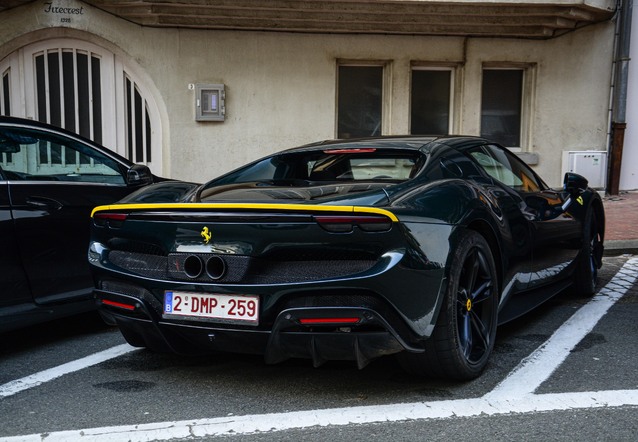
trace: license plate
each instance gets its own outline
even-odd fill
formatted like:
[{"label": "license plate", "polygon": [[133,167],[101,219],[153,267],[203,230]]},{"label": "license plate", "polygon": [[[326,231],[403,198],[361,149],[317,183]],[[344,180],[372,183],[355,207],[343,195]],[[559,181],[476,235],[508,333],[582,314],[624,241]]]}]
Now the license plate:
[{"label": "license plate", "polygon": [[259,318],[259,297],[246,295],[205,294],[186,292],[180,292],[166,291],[164,298],[164,318],[180,318],[187,317],[195,320],[224,322],[229,323],[244,323],[257,325]]}]

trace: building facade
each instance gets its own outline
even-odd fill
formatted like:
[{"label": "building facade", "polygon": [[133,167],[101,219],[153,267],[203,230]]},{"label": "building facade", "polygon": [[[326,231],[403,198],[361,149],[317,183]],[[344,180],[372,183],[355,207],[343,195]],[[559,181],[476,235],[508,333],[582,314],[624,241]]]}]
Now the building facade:
[{"label": "building facade", "polygon": [[629,58],[631,67],[628,72],[626,119],[627,123],[627,127],[624,142],[619,188],[626,190],[634,190],[638,189],[638,127],[633,123],[638,122],[638,72],[631,63],[632,59],[638,59],[638,10],[633,9],[631,19],[633,32],[630,33],[630,45]]},{"label": "building facade", "polygon": [[[0,12],[0,113],[49,122],[75,131],[93,139],[164,176],[202,182],[274,151],[323,139],[389,134],[454,134],[483,135],[505,145],[534,167],[553,186],[559,186],[569,158],[566,152],[594,151],[592,163],[585,170],[605,169],[605,153],[609,149],[616,4],[615,0],[531,1],[481,2],[470,0],[451,2],[432,0],[354,2],[330,0],[312,2],[272,0],[151,1],[129,2],[118,0],[12,0]],[[604,178],[588,177],[598,187],[604,188]],[[621,186],[638,187],[633,181],[621,179]]]}]

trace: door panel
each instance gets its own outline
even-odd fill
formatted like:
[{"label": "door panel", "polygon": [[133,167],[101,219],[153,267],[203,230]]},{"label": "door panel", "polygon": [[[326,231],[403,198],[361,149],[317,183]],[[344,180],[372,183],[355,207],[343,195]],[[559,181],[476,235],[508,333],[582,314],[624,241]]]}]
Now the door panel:
[{"label": "door panel", "polygon": [[549,190],[530,195],[525,198],[528,209],[533,213],[534,261],[534,266],[530,282],[530,288],[554,282],[565,277],[571,269],[569,265],[575,260],[580,248],[582,233],[582,224],[570,215],[562,211],[561,207],[564,202],[562,195],[554,191]]},{"label": "door panel", "polygon": [[16,228],[16,237],[20,244],[22,261],[30,281],[35,301],[40,304],[56,302],[64,299],[89,297],[93,286],[87,260],[87,253],[89,240],[90,212],[97,205],[108,204],[118,200],[128,193],[128,189],[124,186],[46,182],[19,182],[11,185],[10,190],[13,203]]},{"label": "door panel", "polygon": [[[469,153],[486,174],[506,188],[516,203],[516,211],[520,218],[526,220],[531,256],[531,264],[527,288],[533,288],[554,282],[566,276],[571,270],[570,265],[576,257],[580,246],[581,224],[561,209],[565,199],[561,194],[548,188],[531,169],[513,154],[500,146],[492,145],[485,145],[471,149]],[[520,234],[524,235],[524,229],[520,229]],[[517,236],[516,232],[512,229],[512,235]]]},{"label": "door panel", "polygon": [[90,212],[95,206],[115,202],[130,192],[130,188],[125,184],[125,174],[128,167],[80,140],[57,133],[17,126],[0,127],[0,137],[4,150],[12,152],[2,161],[3,172],[8,179],[8,196],[11,202],[15,233],[9,236],[19,245],[23,268],[30,283],[33,299],[38,303],[51,303],[64,299],[89,296],[93,285],[86,258],[89,238]]},{"label": "door panel", "polygon": [[25,303],[33,301],[32,299],[27,280],[21,261],[9,203],[8,186],[7,181],[3,180],[1,170],[0,172],[0,307]]}]

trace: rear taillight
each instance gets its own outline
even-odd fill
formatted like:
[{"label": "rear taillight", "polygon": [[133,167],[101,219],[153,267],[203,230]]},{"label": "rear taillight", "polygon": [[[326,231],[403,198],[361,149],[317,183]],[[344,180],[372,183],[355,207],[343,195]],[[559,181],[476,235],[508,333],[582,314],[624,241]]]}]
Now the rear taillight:
[{"label": "rear taillight", "polygon": [[392,221],[388,218],[384,216],[366,215],[321,215],[314,217],[318,224],[327,231],[335,233],[346,233],[352,231],[355,226],[366,232],[377,232],[388,231],[392,226]]},{"label": "rear taillight", "polygon": [[360,318],[356,317],[320,317],[318,318],[300,318],[299,323],[303,325],[352,325],[356,324],[360,322]]},{"label": "rear taillight", "polygon": [[93,215],[93,220],[94,224],[100,227],[112,227],[116,228],[121,226],[126,219],[128,215],[123,213],[98,212]]},{"label": "rear taillight", "polygon": [[371,153],[376,152],[377,148],[347,148],[345,149],[327,149],[323,151],[326,154],[352,154],[367,153]]},{"label": "rear taillight", "polygon": [[136,309],[136,306],[134,305],[118,302],[106,299],[102,299],[101,301],[103,305],[114,307],[125,310],[132,311]]}]

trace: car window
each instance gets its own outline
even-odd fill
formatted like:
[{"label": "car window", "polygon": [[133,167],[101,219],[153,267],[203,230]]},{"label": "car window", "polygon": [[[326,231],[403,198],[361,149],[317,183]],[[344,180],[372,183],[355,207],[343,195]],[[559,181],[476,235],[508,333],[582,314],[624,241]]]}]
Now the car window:
[{"label": "car window", "polygon": [[0,129],[0,166],[8,180],[89,182],[113,184],[124,184],[125,182],[119,163],[91,147],[80,142],[61,136],[35,130],[5,127]]},{"label": "car window", "polygon": [[267,158],[240,169],[207,184],[205,188],[217,185],[255,181],[268,182],[272,181],[275,185],[286,182],[290,183],[299,182],[299,185],[307,185],[308,181],[317,182],[387,180],[403,181],[413,177],[424,164],[424,155],[416,150],[382,149],[370,148],[368,149],[331,149],[316,151],[307,151],[282,154]]},{"label": "car window", "polygon": [[222,184],[246,182],[257,181],[263,181],[272,180],[276,177],[282,177],[288,175],[288,167],[286,162],[281,160],[277,157],[272,157],[257,162],[224,176],[220,179],[214,180],[214,184]]},{"label": "car window", "polygon": [[320,160],[308,163],[309,173],[309,179],[320,180],[322,176],[328,179],[347,180],[360,180],[381,179],[406,180],[412,176],[416,162],[416,158],[412,157],[392,156],[370,157],[364,156],[348,155],[336,161],[334,157],[327,157]]},{"label": "car window", "polygon": [[487,145],[474,148],[469,151],[470,155],[487,174],[499,182],[520,192],[538,192],[544,188],[544,186],[524,163],[504,149],[491,145]]}]

